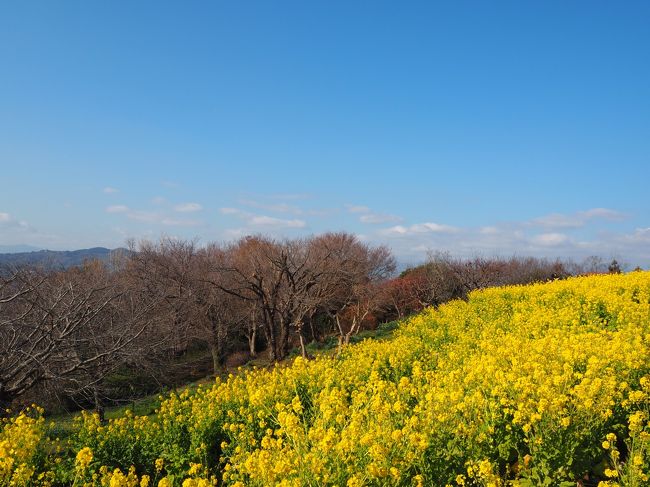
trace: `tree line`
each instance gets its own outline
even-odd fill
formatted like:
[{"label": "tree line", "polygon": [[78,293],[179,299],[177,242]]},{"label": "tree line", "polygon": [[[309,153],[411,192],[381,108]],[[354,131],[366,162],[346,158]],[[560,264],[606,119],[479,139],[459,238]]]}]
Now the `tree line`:
[{"label": "tree line", "polygon": [[[271,363],[283,360],[294,350],[308,358],[308,343],[321,343],[337,336],[338,346],[344,346],[361,330],[454,299],[466,297],[472,290],[495,285],[520,284],[563,278],[573,274],[597,271],[587,266],[535,258],[489,258],[457,259],[445,254],[431,254],[426,263],[395,276],[396,261],[388,247],[369,245],[351,234],[340,232],[293,239],[276,239],[261,235],[244,237],[232,243],[199,245],[195,241],[166,238],[129,244],[129,250],[108,263],[87,262],[83,266],[55,271],[35,267],[5,268],[0,274],[0,406],[4,409],[26,397],[47,391],[54,397],[73,399],[83,406],[91,406],[101,413],[106,402],[141,392],[132,377],[147,374],[162,381],[173,360],[195,349],[209,354],[212,373],[222,374],[228,357],[236,353],[251,359],[264,352]],[[120,374],[130,380],[131,393],[111,388]]]}]

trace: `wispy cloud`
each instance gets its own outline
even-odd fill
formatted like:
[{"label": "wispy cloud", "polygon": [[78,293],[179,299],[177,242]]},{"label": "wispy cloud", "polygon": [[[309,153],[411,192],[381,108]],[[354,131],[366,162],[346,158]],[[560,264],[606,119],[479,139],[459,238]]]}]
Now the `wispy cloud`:
[{"label": "wispy cloud", "polygon": [[429,222],[416,224],[407,226],[398,225],[382,230],[382,233],[386,235],[412,235],[432,233],[442,233],[449,234],[458,233],[460,229],[453,226]]},{"label": "wispy cloud", "polygon": [[25,230],[30,228],[29,224],[23,220],[19,220],[13,217],[7,212],[0,212],[0,227],[6,229],[10,228],[19,229]]},{"label": "wispy cloud", "polygon": [[180,219],[171,218],[163,217],[160,221],[163,225],[172,226],[197,226],[202,224],[202,222],[198,220]]},{"label": "wispy cloud", "polygon": [[225,215],[234,215],[241,216],[243,219],[246,215],[250,215],[251,214],[241,210],[236,208],[228,207],[222,207],[224,208],[220,208],[220,212]]},{"label": "wispy cloud", "polygon": [[277,228],[302,228],[306,227],[306,223],[304,220],[296,219],[283,219],[271,217],[263,215],[255,216],[249,219],[249,224],[256,226],[269,226]]},{"label": "wispy cloud", "polygon": [[59,236],[40,231],[25,220],[17,218],[7,212],[0,212],[0,244],[5,245],[19,245],[26,244],[46,248],[53,248],[61,240]]},{"label": "wispy cloud", "polygon": [[289,228],[294,229],[301,228],[305,228],[307,225],[306,221],[299,219],[285,219],[264,215],[259,215],[236,208],[228,207],[224,207],[220,209],[221,214],[234,216],[240,219],[253,229],[261,227],[271,229],[276,229]]},{"label": "wispy cloud", "polygon": [[554,214],[540,219],[491,224],[475,227],[461,227],[428,222],[410,225],[397,225],[380,229],[370,236],[372,241],[389,245],[399,257],[422,261],[428,251],[447,251],[456,256],[489,255],[528,255],[553,258],[571,258],[579,261],[591,255],[598,255],[606,259],[615,257],[621,261],[650,266],[650,227],[642,226],[628,232],[607,230],[598,224],[628,219],[632,216],[614,210],[598,208],[564,215]]},{"label": "wispy cloud", "polygon": [[124,213],[129,212],[129,210],[128,206],[124,205],[111,205],[106,208],[106,212],[109,213]]},{"label": "wispy cloud", "polygon": [[499,233],[499,228],[496,226],[484,226],[479,228],[479,233],[485,235],[495,235]]},{"label": "wispy cloud", "polygon": [[353,213],[367,213],[371,211],[369,207],[361,205],[346,205],[348,212]]},{"label": "wispy cloud", "polygon": [[593,220],[598,220],[619,221],[623,220],[628,216],[623,213],[613,210],[605,208],[595,208],[570,214],[554,213],[537,218],[530,221],[531,225],[549,228],[579,228],[584,226]]},{"label": "wispy cloud", "polygon": [[309,199],[313,196],[308,193],[275,193],[277,194],[272,194],[268,196],[270,199],[281,200],[303,200]]},{"label": "wispy cloud", "polygon": [[536,235],[531,238],[531,243],[543,246],[557,246],[565,244],[570,241],[567,235],[560,233],[544,233]]},{"label": "wispy cloud", "polygon": [[123,214],[130,220],[144,223],[165,225],[166,226],[196,226],[202,224],[202,222],[198,220],[182,219],[169,217],[162,212],[132,209],[125,205],[111,205],[106,208],[106,213],[117,214]]},{"label": "wispy cloud", "polygon": [[189,202],[180,204],[174,206],[174,210],[177,212],[181,212],[185,213],[190,212],[195,212],[200,211],[204,208],[201,204],[194,202]]},{"label": "wispy cloud", "polygon": [[163,218],[159,213],[150,211],[142,210],[127,210],[126,215],[129,219],[141,222],[149,223],[153,223],[162,222]]},{"label": "wispy cloud", "polygon": [[400,222],[404,219],[395,215],[387,214],[372,213],[368,213],[360,216],[359,220],[363,223],[370,224],[380,224]]},{"label": "wispy cloud", "polygon": [[240,199],[239,203],[245,206],[252,208],[260,209],[273,212],[280,213],[286,213],[298,215],[302,215],[304,212],[301,208],[295,205],[291,205],[283,202],[281,203],[265,203],[250,199]]},{"label": "wispy cloud", "polygon": [[[325,217],[330,216],[340,211],[340,208],[312,208],[299,205],[298,202],[312,197],[306,194],[287,194],[281,195],[277,194],[268,196],[260,195],[253,197],[241,198],[237,200],[237,203],[251,209],[262,210],[265,212],[280,214],[287,214],[297,216],[308,216]],[[286,200],[282,200],[284,196]],[[287,202],[292,200],[292,203]]]},{"label": "wispy cloud", "polygon": [[645,247],[648,253],[650,253],[650,227],[646,228],[636,228],[633,232],[621,235],[622,236],[613,236],[614,239],[621,244],[628,246],[630,245],[635,246],[639,245]]},{"label": "wispy cloud", "polygon": [[120,190],[116,188],[108,186],[103,189],[103,193],[108,194],[114,194],[119,192]]},{"label": "wispy cloud", "polygon": [[353,205],[349,204],[344,206],[349,214],[359,214],[359,222],[366,224],[375,224],[398,223],[404,220],[400,217],[392,214],[373,212],[368,206],[360,205]]}]

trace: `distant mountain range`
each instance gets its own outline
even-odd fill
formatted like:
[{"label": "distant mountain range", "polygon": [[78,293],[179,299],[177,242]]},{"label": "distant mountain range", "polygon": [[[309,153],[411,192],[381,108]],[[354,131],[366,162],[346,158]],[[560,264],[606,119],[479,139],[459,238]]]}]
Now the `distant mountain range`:
[{"label": "distant mountain range", "polygon": [[19,244],[17,245],[0,245],[0,254],[9,253],[15,253],[32,252],[42,250],[44,249],[37,247],[29,245]]},{"label": "distant mountain range", "polygon": [[[108,263],[115,253],[124,252],[128,252],[128,249],[110,249],[99,247],[71,251],[29,250],[34,248],[29,246],[0,246],[0,251],[5,251],[4,253],[0,253],[0,266],[12,266],[33,265],[50,269],[62,269],[82,265],[85,261],[98,260]],[[14,252],[4,250],[8,248],[21,249],[26,249],[29,251],[22,251]]]}]

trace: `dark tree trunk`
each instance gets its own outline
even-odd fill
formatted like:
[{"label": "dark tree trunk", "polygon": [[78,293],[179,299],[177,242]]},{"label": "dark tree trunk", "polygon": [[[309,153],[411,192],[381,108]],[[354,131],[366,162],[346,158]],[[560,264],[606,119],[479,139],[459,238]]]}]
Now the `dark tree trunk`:
[{"label": "dark tree trunk", "polygon": [[7,415],[7,410],[9,410],[12,404],[14,398],[14,395],[4,389],[0,389],[0,418]]},{"label": "dark tree trunk", "polygon": [[305,344],[305,339],[304,341],[302,326],[298,326],[298,332],[301,350],[301,354],[304,359],[308,358],[308,356]]},{"label": "dark tree trunk", "polygon": [[319,340],[319,334],[317,334],[316,329],[313,322],[313,316],[309,318],[308,322],[312,341],[314,342],[318,342]]},{"label": "dark tree trunk", "polygon": [[263,320],[264,318],[263,327],[264,333],[268,348],[269,360],[273,362],[277,361],[279,359],[276,332],[275,319],[274,314],[265,309],[263,312]]},{"label": "dark tree trunk", "polygon": [[248,338],[249,351],[250,355],[251,358],[256,357],[257,352],[256,349],[256,342],[257,326],[255,325],[254,324],[250,335]]},{"label": "dark tree trunk", "polygon": [[93,394],[94,408],[95,412],[98,416],[101,423],[105,423],[105,409],[101,395],[98,387],[93,387]]},{"label": "dark tree trunk", "polygon": [[216,320],[212,320],[211,327],[212,339],[209,345],[213,363],[213,375],[218,376],[223,370],[223,366],[225,362],[225,357],[226,347],[224,337],[224,325],[220,322]]},{"label": "dark tree trunk", "polygon": [[275,362],[277,358],[277,351],[276,340],[275,336],[274,329],[266,324],[265,323],[264,329],[264,333],[267,344],[268,349],[269,361]]},{"label": "dark tree trunk", "polygon": [[210,350],[212,358],[213,368],[213,375],[217,376],[221,374],[223,362],[223,356],[222,352],[217,344],[212,343],[210,346]]},{"label": "dark tree trunk", "polygon": [[277,345],[277,349],[278,351],[277,356],[278,360],[284,359],[288,355],[289,349],[289,326],[287,320],[281,320],[280,324],[279,337]]}]

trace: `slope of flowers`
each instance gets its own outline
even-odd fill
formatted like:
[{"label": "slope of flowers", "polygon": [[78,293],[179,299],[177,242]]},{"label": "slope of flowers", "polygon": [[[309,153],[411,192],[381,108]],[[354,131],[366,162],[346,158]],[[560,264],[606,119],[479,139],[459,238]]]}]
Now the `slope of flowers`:
[{"label": "slope of flowers", "polygon": [[68,444],[51,439],[41,419],[28,413],[6,421],[0,434],[0,483],[15,485],[33,484],[202,486],[213,485],[251,486],[388,485],[404,486],[487,485],[647,485],[650,472],[650,272],[637,272],[626,275],[582,277],[545,284],[490,289],[472,293],[468,302],[456,301],[406,320],[389,342],[368,341],[347,348],[337,358],[297,359],[290,366],[244,372],[196,392],[170,396],[153,418],[128,416],[102,425],[93,415],[85,415]]}]

